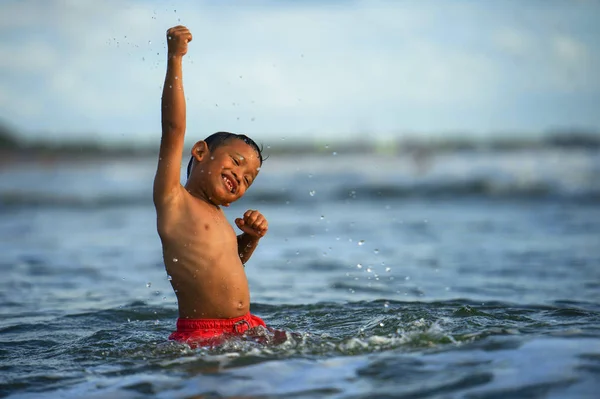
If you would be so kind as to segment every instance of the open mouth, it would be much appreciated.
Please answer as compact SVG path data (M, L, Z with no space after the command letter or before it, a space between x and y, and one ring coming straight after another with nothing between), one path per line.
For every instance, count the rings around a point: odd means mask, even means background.
M237 187L237 182L233 179L232 179L225 175L222 175L222 178L224 182L230 193L235 193L235 191Z

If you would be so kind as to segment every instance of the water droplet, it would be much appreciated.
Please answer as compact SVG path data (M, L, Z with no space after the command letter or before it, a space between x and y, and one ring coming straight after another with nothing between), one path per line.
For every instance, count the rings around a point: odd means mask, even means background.
M358 263L357 266L357 268L361 269L363 267L362 264Z
M255 120L255 119L253 116L251 119L251 122L254 122Z
M384 327L385 324L382 322L380 322L379 325L380 327Z
M148 44L149 45L153 44L152 43L149 39Z
M131 322L130 318L128 318L127 321L130 322Z
M167 297L166 299L166 296L163 296L163 301L166 301Z
M332 152L332 155L335 156L337 155L337 152L333 151L335 152Z
M374 249L373 253L374 251L374 254L378 254L379 253L379 249Z
M369 267L365 270L369 273L373 272L371 271L373 270Z
M324 215L321 215L320 218L322 220L325 218Z
M365 241L364 240L360 240L358 243L359 247L360 246L364 245Z
M315 195L316 193L316 191L315 190L311 190L310 192L309 190L309 194L311 197Z
M385 302L384 305L385 308L388 308L389 306L389 302Z
M173 258L173 262L176 262L174 263L178 262L178 259L177 258Z
M155 320L154 324L157 325L159 324L159 320Z
M148 282L146 285L147 288L150 288L152 284L151 282Z
M172 281L172 276L171 275L167 275L167 277L168 281Z
M390 267L386 267L385 271L388 272L392 271L391 270L391 268Z
M411 280L410 279L410 276L406 276L405 279L407 281Z

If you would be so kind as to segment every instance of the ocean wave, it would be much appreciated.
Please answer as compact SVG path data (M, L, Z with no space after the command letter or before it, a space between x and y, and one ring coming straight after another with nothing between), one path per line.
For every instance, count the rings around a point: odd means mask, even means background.
M355 186L342 187L335 191L334 195L336 199L341 200L347 199L358 200L399 199L415 197L420 198L434 198L447 197L451 198L472 197L497 198L551 198L596 199L600 197L600 190L596 188L581 187L576 190L569 190L550 182L536 181L524 184L520 182L499 182L492 179L481 178L461 181L405 184L401 185L387 184L367 184Z
M45 193L5 192L0 192L0 211L3 208L34 208L38 207L51 208L92 209L98 209L122 206L148 206L152 205L152 198L147 195L125 195L113 194L93 196L72 194L68 195Z
M334 189L314 190L318 195L306 195L313 192L309 189L303 190L299 188L282 193L280 189L268 190L263 189L256 193L249 192L244 199L253 203L278 205L336 201L366 201L420 199L452 199L471 198L494 199L552 199L586 201L596 201L600 199L600 187L579 187L575 190L564 188L558 185L540 181L523 184L518 182L510 183L501 183L488 179L473 179L473 180L448 182L389 184L376 184L368 183L340 186ZM66 194L13 192L0 192L0 209L29 208L43 207L53 208L98 209L126 206L152 206L152 198L146 193L120 193L100 194L94 196L78 193Z

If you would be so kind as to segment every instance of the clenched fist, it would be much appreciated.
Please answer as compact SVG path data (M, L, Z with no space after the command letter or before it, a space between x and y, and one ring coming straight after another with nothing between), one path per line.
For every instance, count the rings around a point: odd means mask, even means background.
M262 238L266 234L268 229L268 225L267 221L263 215L259 211L255 210L248 210L244 213L243 218L239 218L235 219L236 226L245 233L257 238Z
M167 37L168 57L170 58L179 56L180 57L186 54L188 48L188 44L192 39L192 35L188 28L181 26L177 26L170 28L167 32Z

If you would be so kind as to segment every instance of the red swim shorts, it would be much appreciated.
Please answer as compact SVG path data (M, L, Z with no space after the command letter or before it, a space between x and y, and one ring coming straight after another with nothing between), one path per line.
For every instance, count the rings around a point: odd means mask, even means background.
M182 343L186 343L193 347L202 346L217 346L223 343L229 337L236 336L240 336L250 329L261 326L266 327L265 322L260 318L249 313L245 315L236 318L226 319L185 319L179 318L177 321L177 330L169 336L169 340L174 340Z

